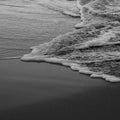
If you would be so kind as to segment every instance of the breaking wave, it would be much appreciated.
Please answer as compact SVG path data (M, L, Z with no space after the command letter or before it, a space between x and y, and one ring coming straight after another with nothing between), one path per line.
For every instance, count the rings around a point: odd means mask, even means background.
M77 26L78 30L61 35L55 38L51 41L47 43L41 44L38 46L32 47L32 52L29 54L24 55L21 59L21 60L26 61L34 61L54 63L61 64L65 66L69 66L72 70L76 70L80 72L81 73L90 74L91 77L98 77L103 78L108 81L115 82L116 82L120 81L120 28L120 15L119 17L120 13L119 10L117 13L112 9L116 7L115 3L114 6L110 7L112 3L109 4L101 2L102 0L99 3L99 0L94 0L90 3L92 4L88 3L82 5L81 10L83 13L81 13L83 22L78 25ZM101 6L105 9L97 8L96 8L98 4L104 6ZM82 10L86 8L90 9L90 12L83 11ZM120 8L118 5L117 3L117 7ZM84 0L80 0L78 1L82 1ZM96 11L94 10L97 9Z

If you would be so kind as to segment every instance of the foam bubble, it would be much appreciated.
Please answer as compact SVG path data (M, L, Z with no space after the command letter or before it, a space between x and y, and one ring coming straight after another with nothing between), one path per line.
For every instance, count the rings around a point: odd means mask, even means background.
M97 22L99 23L105 21L120 21L120 15L119 17L120 11L120 1L118 0L119 1L113 0L115 1L105 0L84 0L86 1L82 0L77 0L77 7L80 9L81 17L83 21L82 23L78 24L74 27L79 28L82 26L87 25L85 24L90 24L92 21L92 23Z
M108 2L108 3L103 1L103 0L100 1L96 0L91 0L90 2L86 2L83 4L78 4L81 10L84 10L82 9L87 7L88 11L82 11L83 17L82 15L83 19L82 27L81 27L77 30L59 36L55 38L51 41L47 43L41 44L38 46L32 47L33 51L29 54L25 55L21 58L21 60L26 61L30 61L55 63L63 65L69 67L73 70L78 71L81 73L88 74L92 77L97 77L105 79L107 81L113 82L117 82L120 81L120 73L119 75L120 67L120 23L119 19L120 11L119 12L120 7L119 4ZM96 8L98 4L100 5L100 8ZM117 9L114 8L117 7ZM118 10L117 12L115 11Z

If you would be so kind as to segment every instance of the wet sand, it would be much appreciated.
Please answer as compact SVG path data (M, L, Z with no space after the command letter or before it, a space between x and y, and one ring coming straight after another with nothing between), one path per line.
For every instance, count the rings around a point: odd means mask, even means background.
M119 94L120 90L120 83L112 83L106 82L101 79L93 79L88 76L80 74L62 66L54 65L46 63L28 63L22 62L18 60L8 60L4 61L0 61L0 74L1 72L0 81L0 120L40 120L38 119L46 120L51 119L55 120L59 120L63 119L64 120L69 119L69 120L92 119L110 119L114 118L115 119L119 117L119 112L120 104L119 102L120 98Z
M119 95L120 89L120 83L110 83L105 81L101 79L93 79L86 75L80 74L78 72L74 72L68 68L62 66L45 63L29 63L23 62L19 60L0 60L0 120L63 120L70 120L101 119L118 119L120 110L120 102L119 104L120 99ZM30 7L26 7L29 9L21 8L10 8L7 6L0 5L0 47L19 48L24 48L28 50L31 46L40 44L41 43L49 41L53 38L60 34L72 31L73 27L79 20L67 17L52 11L52 12L37 6L37 10L33 5L33 9ZM4 51L0 55L9 56L13 54L13 51ZM14 55L19 55L15 50ZM25 53L17 51L21 55Z

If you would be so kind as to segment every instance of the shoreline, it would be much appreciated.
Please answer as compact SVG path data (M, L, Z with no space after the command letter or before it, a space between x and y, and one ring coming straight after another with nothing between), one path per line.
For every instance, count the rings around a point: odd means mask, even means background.
M60 65L64 67L69 67L71 70L79 72L81 74L88 75L92 78L100 78L104 80L110 82L114 82L112 83L116 82L120 82L120 79L114 76L101 73L102 72L94 72L90 71L88 67L84 67L79 65L79 64L71 62L73 61L68 61L63 59L59 59L52 57L54 58L48 58L44 56L37 55L35 56L31 56L31 52L30 54L25 54L21 59L22 61L27 62L42 62L49 63L57 65Z
M97 118L102 114L101 118L105 116L109 118L113 115L118 113L116 107L119 108L120 104L119 105L120 96L119 98L120 85L119 83L113 84L100 79L95 79L91 78L87 75L80 74L77 72L71 70L67 67L64 67L60 65L55 65L47 63L40 62L40 63L23 62L19 60L8 60L6 61L0 61L0 66L1 66L0 70L1 74L0 79L0 86L1 90L0 96L2 98L0 101L0 118L3 120L12 120L17 119L17 120L21 119L26 120L26 119L33 120L41 119L48 120L50 116L54 120L58 118L58 120L64 118L62 119L68 118L71 120L77 120L81 118L84 119L93 118ZM108 113L112 114L108 116ZM1 94L4 93L4 96ZM60 118L57 117L60 116Z
M0 60L0 120L63 120L91 120L89 119L98 120L119 119L120 107L120 83L111 83L100 78L90 78L90 75L80 74L79 72L71 70L70 67L66 67L50 63L40 62L24 62L19 59L7 59L5 60ZM1 39L0 44L1 47L10 49L14 48L17 50L0 50L1 55L9 57L10 56L20 56L27 53L29 49L29 47L48 42L57 36L68 32L72 32L76 24L80 22L80 20L65 16L57 12L41 6L35 3L25 8L21 8L6 6L1 5L0 20L1 25L0 26ZM9 0L5 2L9 4ZM21 4L18 0L18 5ZM25 49L20 52L20 50Z

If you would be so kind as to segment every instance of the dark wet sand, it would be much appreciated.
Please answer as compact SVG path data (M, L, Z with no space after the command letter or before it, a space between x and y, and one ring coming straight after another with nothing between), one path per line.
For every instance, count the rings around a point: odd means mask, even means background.
M62 66L54 65L46 63L26 63L19 60L0 60L0 120L68 120L86 120L84 119L106 120L110 119L114 120L119 119L120 107L120 83L109 83L101 79L92 79L88 76L74 72L68 68ZM57 13L52 13L45 9L37 7L40 8L35 10L31 7L21 9L15 8L12 9L1 5L0 8L0 46L5 47L9 47L29 48L30 46L37 45L40 43L46 42L59 35L67 32L72 31L74 25L79 22L79 18L78 20L60 15ZM3 55L1 51L0 55L6 56L13 54L13 50L6 50ZM27 14L28 11L37 12L41 12L34 14ZM22 56L23 52L17 51ZM24 9L26 11L24 14ZM14 54L16 55L16 50Z
M0 61L0 116L0 120L51 120L78 120L83 119L81 120L88 119L114 119L114 120L118 119L120 110L120 95L119 97L120 89L120 83L112 83L106 82L101 79L92 79L88 76L77 73L79 72L74 72L68 68L61 66L54 65L46 63L28 63L22 62L18 60L7 60L5 61Z

